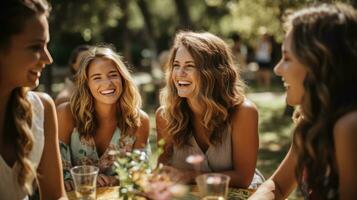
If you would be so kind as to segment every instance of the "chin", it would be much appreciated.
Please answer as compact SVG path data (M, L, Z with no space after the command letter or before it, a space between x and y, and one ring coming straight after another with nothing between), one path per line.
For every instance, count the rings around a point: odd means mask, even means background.
M295 99L289 99L287 96L286 101L286 103L291 106L296 106L300 104L300 102Z
M26 84L22 85L25 87L28 87L32 89L33 89L39 86L39 80L34 81L36 82L31 81Z

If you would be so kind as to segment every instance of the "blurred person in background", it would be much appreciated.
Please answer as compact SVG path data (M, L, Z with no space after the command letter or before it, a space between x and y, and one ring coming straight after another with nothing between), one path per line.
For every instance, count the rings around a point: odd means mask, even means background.
M80 57L82 56L84 51L88 50L91 47L88 45L79 45L72 51L69 60L70 73L70 77L67 77L64 82L64 88L60 91L55 100L56 107L62 103L67 102L69 101L72 94L73 94L74 88L73 78L78 70L79 66Z
M259 86L262 86L266 88L269 88L271 83L272 63L272 51L273 49L272 44L271 37L267 32L266 28L265 27L261 27L260 31L259 29L260 35L254 48L255 52L255 60L258 64L259 68L257 72L257 81Z

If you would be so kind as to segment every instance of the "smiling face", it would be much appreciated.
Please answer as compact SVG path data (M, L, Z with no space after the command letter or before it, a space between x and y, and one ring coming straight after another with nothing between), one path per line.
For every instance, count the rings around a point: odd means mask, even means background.
M198 70L191 55L185 47L181 45L177 50L174 61L173 60L172 75L172 80L174 83L177 90L178 96L184 98L190 98L194 97L197 93L197 91L199 83L199 75Z
M105 104L116 104L122 93L122 79L117 67L113 61L109 59L103 58L95 58L88 67L88 73L87 71L88 79L88 86L95 100L96 104L100 103Z
M304 93L304 88L303 84L307 73L306 67L300 63L292 51L292 36L291 31L289 31L282 46L283 56L279 63L275 66L274 71L276 75L281 76L284 83L284 87L286 88L287 94L286 100L289 105L293 106L301 104Z
M13 88L20 87L34 87L38 86L41 73L46 64L52 63L52 58L47 48L47 44L49 41L49 35L48 24L46 16L44 14L40 15L36 15L30 18L25 22L24 29L22 32L11 37L8 47L0 52L0 77L2 85Z

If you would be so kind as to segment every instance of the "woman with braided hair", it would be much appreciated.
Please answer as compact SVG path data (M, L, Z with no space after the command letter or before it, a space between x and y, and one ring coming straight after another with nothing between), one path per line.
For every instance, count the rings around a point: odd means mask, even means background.
M33 192L33 182L38 183L41 199L58 199L65 196L60 159L57 131L57 123L54 103L50 97L42 93L31 92L30 89L38 86L41 73L46 64L50 64L52 59L47 47L49 40L49 33L47 17L49 13L49 6L45 0L13 0L9 1L1 1L0 6L0 89L0 187L0 197L4 200L12 200L27 199L27 196Z

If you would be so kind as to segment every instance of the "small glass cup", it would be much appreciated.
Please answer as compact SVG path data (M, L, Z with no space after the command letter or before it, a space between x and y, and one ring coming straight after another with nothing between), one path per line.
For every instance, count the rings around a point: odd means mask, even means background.
M75 194L78 200L95 200L96 198L96 185L99 168L94 166L84 165L80 166L72 167L70 171L73 178L73 180L75 188Z
M198 186L199 192L202 199L203 200L226 200L227 198L229 185L230 177L226 175L217 173L207 173L196 177L196 182Z

